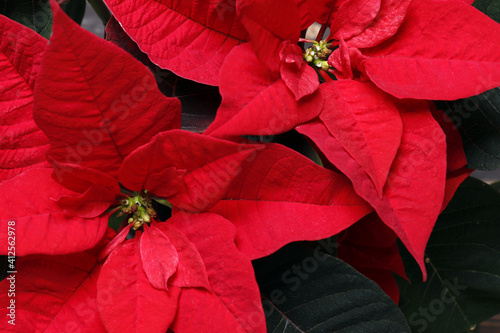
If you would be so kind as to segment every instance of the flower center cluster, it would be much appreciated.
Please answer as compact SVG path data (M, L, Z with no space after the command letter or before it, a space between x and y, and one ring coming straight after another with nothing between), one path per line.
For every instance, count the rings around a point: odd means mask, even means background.
M137 230L142 227L143 224L151 222L151 220L157 217L156 211L153 209L152 202L147 193L147 191L144 191L126 199L121 200L120 215L129 215L128 222L129 224L133 223L133 229Z
M313 41L313 45L306 49L304 55L304 59L309 63L313 63L317 67L322 69L326 71L331 67L328 64L327 60L332 51L330 48L333 45L330 43L328 43L324 40L319 41L321 42Z

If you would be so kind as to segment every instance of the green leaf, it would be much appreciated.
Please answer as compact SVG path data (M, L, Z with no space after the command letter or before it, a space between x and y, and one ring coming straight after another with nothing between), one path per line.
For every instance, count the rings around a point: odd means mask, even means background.
M497 22L500 23L500 0L478 0L474 1L473 6L484 13Z
M81 25L85 13L86 5L86 0L70 0L65 4L60 7L65 11L65 13L73 19L77 24Z
M44 37L48 39L51 35L53 19L49 1L47 0L18 0L14 1L10 0L0 0L0 14L4 15L17 22L35 31Z
M459 188L447 208L439 217L428 243L426 251L426 267L429 278L424 284L420 270L406 250L401 247L402 255L410 282L398 278L401 293L400 306L407 317L413 332L423 333L462 332L474 327L482 321L500 312L500 194L486 184L476 179L469 177Z
M500 87L485 92L479 95L465 99L448 102L436 102L437 108L445 111L457 127L461 135L469 168L484 170L495 170L500 168Z
M268 257L255 261L254 265L263 300L268 332L293 333L297 332L380 333L400 333L409 332L409 328L403 315L398 308L376 283L366 278L344 262L323 252L318 244L316 248L296 243L288 246Z

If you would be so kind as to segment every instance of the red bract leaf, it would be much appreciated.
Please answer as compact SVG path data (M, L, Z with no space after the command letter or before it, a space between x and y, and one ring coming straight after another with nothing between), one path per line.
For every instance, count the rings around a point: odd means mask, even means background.
M467 165L467 162L460 133L453 122L444 111L439 110L435 107L434 103L430 102L429 105L431 111L434 118L439 124L443 130L446 136L447 148L447 171L450 172L457 170Z
M330 22L332 14L338 5L338 0L305 0L309 8L310 15L314 18L315 21L321 24L326 24Z
M122 244L128 235L133 224L129 224L124 228L114 237L112 239L105 247L101 252L99 255L99 261L101 261L109 255L114 249Z
M250 35L250 40L254 46L257 57L264 64L273 72L279 71L280 60L279 55L282 46L282 42L289 40L293 44L297 44L300 34L301 26L299 13L295 1L289 0L276 0L272 1L264 0L242 0L237 2L238 16Z
M159 134L149 143L138 149L125 160L120 171L120 178L123 185L130 190L137 190L145 189L157 195L164 197L179 208L191 211L201 211L211 206L223 197L234 178L238 175L242 162L255 154L263 146L239 144L181 130L173 130ZM171 177L163 177L166 171Z
M377 283L393 300L397 305L399 298L399 291L398 286L391 272L394 272L402 277L406 278L405 270L398 248L396 241L397 237L395 233L385 225L374 212L365 217L348 229L339 235L338 257Z
M410 101L406 102L397 102L396 106L400 110L403 123L403 133L400 147L393 163L383 192L384 196L380 198L376 189L365 170L349 155L338 141L328 131L322 123L316 122L300 126L298 130L313 140L319 148L332 163L350 178L357 193L371 204L384 222L388 226L397 234L418 262L425 276L424 254L425 246L438 215L443 201L446 167L446 147L444 134L431 115L425 102Z
M280 71L281 77L287 86L294 95L297 101L307 95L314 93L319 88L319 81L315 70L303 60L302 50L298 45L292 44L288 41L284 41L282 50L280 52L281 64Z
M295 0L299 13L301 17L301 30L307 29L310 25L314 23L315 21L311 16L308 9L308 5L307 0Z
M263 257L272 253L287 243L300 240L315 240L329 237L343 230L371 211L370 207L354 193L352 186L344 176L320 167L301 155L281 145L270 144L262 151L256 154L242 166L240 173L220 202L211 209L234 223L238 230L236 241L238 248L252 259Z
M84 167L74 164L59 163L55 161L51 161L51 165L53 169L52 178L68 189L79 193L83 193L89 189L93 185L99 185L106 188L110 192L116 194L120 194L120 188L116 179L103 172L97 170Z
M282 133L292 129L297 125L314 118L319 114L323 105L323 100L318 93L305 97L297 102L294 95L280 77L267 69L257 58L251 44L245 44L234 49L228 57L221 74L220 91L223 99L214 121L204 133L217 137L227 137L245 135L272 135ZM236 71L240 75L233 75Z
M54 18L53 34L45 53L35 89L35 121L50 139L51 147L48 157L60 163L77 164L116 176L121 162L135 148L147 142L154 135L160 131L180 127L180 103L177 99L167 98L159 92L154 78L150 71L124 51L84 30L75 23L53 2Z
M37 127L32 118L33 98L33 89L36 75L39 68L40 56L45 48L46 40L34 31L15 22L4 16L0 16L0 138L0 182L13 177L32 167L44 167L49 166L45 158L45 154L48 148L48 140L44 133Z
M159 66L170 70L182 77L206 84L218 85L220 68L226 56L233 47L247 40L247 33L236 17L236 0L211 0L207 1L177 0L173 1L135 0L104 0L116 18L131 37L148 56L155 63Z
M339 40L340 38L347 39L359 34L363 31L373 22L381 7L381 0L347 0L339 8L333 21L330 26L330 32L329 39L333 38Z
M179 257L175 247L164 233L154 225L149 226L145 225L145 229L139 242L140 246L140 252L143 268L152 286L161 290L168 290L168 279L176 272L179 262Z
M399 98L407 98L441 100L454 100L478 94L500 85L500 25L476 9L460 1L444 1L422 0L412 2L403 23L396 34L390 39L374 48L362 51L368 57L363 65L366 73L373 82L382 89Z
M82 194L70 195L63 195L56 200L58 206L62 208L64 212L71 216L75 216L87 218L93 218L97 217L106 211L112 204L116 202L116 194L104 187L99 185L92 185L89 189Z
M341 80L322 85L321 90L324 97L327 102L320 116L328 131L340 142L343 147L371 178L380 196L382 196L383 188L393 161L399 148L403 128L399 111L393 103L389 95L381 91L371 83L348 80Z
M453 197L460 184L471 174L474 170L464 167L447 173L446 182L445 193L442 206L441 211L445 209Z
M107 225L107 216L102 216L92 219L86 219L78 217L68 216L55 201L64 195L78 195L61 186L50 177L52 169L32 169L0 184L0 200L5 207L0 214L0 224L2 228L0 232L0 239L3 244L8 244L8 221L15 221L16 240L15 245L16 255L21 256L29 254L64 254L81 251L94 247L103 236ZM1 254L7 254L7 247L1 250Z
M202 259L195 245L181 232L176 228L172 226L169 219L169 223L159 223L155 225L165 233L177 251L179 258L179 263L176 272L169 283L171 286L181 287L204 288L208 290L210 289L210 285L208 281L207 273Z
M372 47L382 42L395 34L405 18L408 8L412 0L383 0L380 5L380 9L377 15L371 24L364 31L348 40L348 45L352 47L363 48Z
M138 243L140 238L137 233L135 238L127 241L113 251L103 265L97 283L97 304L101 318L108 332L156 332L165 333L174 319L177 309L177 305L180 289L176 287L170 287L168 292L154 288L143 270Z
M237 249L234 243L235 229L230 222L214 214L192 214L180 213L173 216L168 222L183 233L197 248L204 262L210 283L211 290L196 288L183 289L180 299L177 317L172 328L176 332L208 332L266 332L265 319L260 298L260 293L254 275L250 260Z
M0 314L4 320L2 327L7 331L14 330L20 332L68 332L73 331L93 333L106 332L101 322L96 304L96 283L100 267L97 263L96 256L88 252L84 252L60 256L36 255L18 258L16 262L17 273L0 282L0 301L5 305L0 310ZM15 327L8 324L10 309L6 308L10 304L11 300L15 300ZM10 288L15 294L15 298L8 294Z

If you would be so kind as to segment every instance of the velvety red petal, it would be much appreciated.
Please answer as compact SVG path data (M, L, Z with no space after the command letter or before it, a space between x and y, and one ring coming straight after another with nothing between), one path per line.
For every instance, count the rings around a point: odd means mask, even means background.
M145 189L159 196L166 197L173 205L185 210L194 211L201 211L213 205L224 196L233 179L238 176L242 163L264 147L259 145L240 144L186 131L174 130L158 134L150 143L138 149L125 160L120 171L120 181L128 189L137 191ZM171 177L157 177L166 170Z
M58 206L62 208L65 213L71 216L76 216L86 218L95 218L102 214L112 205L117 202L115 194L105 187L98 185L92 185L89 189L82 194L70 195L63 195L58 198L56 202Z
M250 259L239 251L234 244L235 228L230 222L221 217L214 214L194 214L180 213L173 216L168 222L184 234L197 248L205 265L211 290L196 288L183 289L179 302L179 308L177 317L173 327L174 332L266 332L266 322L260 299L260 293L254 275Z
M292 129L297 125L312 119L318 115L323 105L323 99L317 93L306 97L297 103L295 96L284 81L276 74L270 71L258 60L253 47L249 44L245 44L234 49L228 57L221 74L220 90L222 97L222 103L217 112L216 119L204 133L217 137L231 137L243 135L272 135L282 133ZM310 84L310 79L305 84Z
M348 80L341 80L322 85L321 90L326 102L320 117L328 130L341 144L350 155L368 174L372 180L380 196L382 196L383 189L390 169L400 144L403 128L399 111L394 104L391 97L369 82L363 82Z
M180 103L178 99L165 97L158 89L153 74L144 66L123 50L81 28L62 11L53 1L54 25L50 43L45 51L35 89L34 101L35 105L34 117L37 124L49 138L51 146L49 153L50 158L60 163L77 164L107 173L111 176L116 177L121 162L132 150L143 144L160 131L180 127Z
M293 241L323 239L331 236L345 229L371 211L371 207L355 194L349 181L342 175L323 168L315 164L310 160L292 150L277 144L271 144L255 155L244 165L222 200L210 210L223 216L235 224L237 229L236 243L239 249L253 259L269 255L281 247Z
M0 201L5 205L0 214L0 239L3 244L8 244L8 226L10 221L15 222L15 247L16 255L21 256L32 254L64 254L82 251L94 247L102 238L106 230L108 219L106 215L90 219L72 216L68 214L55 201L62 196L73 196L78 194L68 190L60 185L51 178L52 169L32 169L0 184ZM1 254L7 254L7 247L1 250Z
M403 132L401 144L388 176L384 189L384 195L381 199L368 175L353 158L349 155L338 141L331 135L323 124L318 122L300 126L299 131L311 138L330 161L350 178L357 193L372 205L385 224L393 230L403 242L418 262L425 276L424 253L425 247L440 210L443 201L446 169L446 147L444 134L439 126L432 117L425 102L409 101L404 102L400 101L396 105L400 111L403 124Z
M175 318L180 288L170 286L169 291L159 290L153 287L143 269L138 243L140 236L138 232L134 238L125 242L111 253L102 267L97 283L97 305L102 321L108 332L138 332L165 333Z
M172 243L167 235L153 224L150 226L144 225L145 230L139 241L140 247L140 252L143 268L152 286L158 289L168 291L168 281L172 275L176 272L179 262L179 258L176 247Z
M90 333L106 333L105 329L101 322L96 303L97 294L96 285L100 267L97 262L97 256L88 252L83 252L66 255L58 256L34 255L16 259L16 265L17 273L0 282L0 301L6 305L1 307L0 314L4 320L0 326L7 331L13 330L20 332L43 332L52 333L74 331ZM9 310L7 306L15 299L15 326L7 323ZM15 297L9 296L9 289L14 289Z
M154 63L163 68L168 69L182 77L206 84L218 85L220 68L225 58L232 48L247 40L247 33L236 16L236 0L214 0L204 1L182 0L168 1L138 0L104 0L113 14L125 30Z
M339 237L338 257L349 264L369 278L373 280L398 304L399 296L399 291L398 286L391 272L395 273L406 278L405 270L398 248L396 241L397 237L395 233L383 223L375 213L372 213L367 216L342 233Z
M238 14L241 21L249 33L251 42L254 46L257 57L270 70L274 72L278 72L280 63L279 55L282 42L289 40L293 44L297 44L300 34L301 27L300 16L297 6L294 0L240 0L236 2Z
M180 287L203 288L210 290L210 285L208 279L207 272L201 256L196 247L185 235L171 224L172 219L165 223L157 223L156 227L165 233L177 251L179 259L177 270L172 278L169 282L169 285Z
M296 100L298 100L305 96L313 93L318 89L319 85L318 74L317 76L316 71L303 60L302 50L298 45L292 44L288 41L283 42L283 48L280 53L281 62L280 73L282 79L294 95Z
M357 48L363 48L372 47L379 44L392 36L396 33L403 22L410 4L413 0L383 0L380 5L380 9L373 21L365 30L349 39L348 44L349 46Z
M408 98L438 100L454 100L479 94L500 85L500 25L473 7L460 1L445 1L422 0L412 1L403 23L396 34L389 40L373 48L364 50L363 53L368 57L364 65L365 72L373 82L382 89L399 98Z
M45 154L48 149L48 139L34 122L32 117L33 109L33 90L40 63L41 55L45 48L47 41L32 30L4 16L0 16L0 146L0 182L12 178L26 170L35 167L44 167L49 166L45 158Z
M347 39L359 34L367 28L373 22L381 7L381 0L347 0L339 7L335 17L330 26L330 32L329 39L334 39L339 40L340 38Z
M99 185L106 188L108 191L117 195L120 194L120 188L116 179L105 173L95 169L92 169L76 164L59 163L55 161L51 161L51 165L53 170L52 178L68 189L79 193L83 193L89 189L93 185Z
M314 19L317 22L321 24L325 24L329 23L332 18L332 15L338 7L340 1L334 0L305 0L308 6L310 14Z

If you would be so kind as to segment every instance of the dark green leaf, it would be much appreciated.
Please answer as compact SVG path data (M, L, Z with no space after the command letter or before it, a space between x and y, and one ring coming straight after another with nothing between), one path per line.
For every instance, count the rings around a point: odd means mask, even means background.
M314 248L300 244L291 244L271 256L256 261L254 266L263 298L263 305L266 316L268 332L276 332L289 333L304 332L381 333L400 333L409 332L409 328L403 315L389 297L372 281L366 278L344 262L323 252L319 245Z
M498 192L500 192L500 181L498 181L496 182L492 184L491 183L491 187L497 191Z
M439 218L429 240L426 252L426 266L429 278L424 284L420 270L408 253L401 247L402 255L411 284L404 280L398 280L401 293L400 306L407 317L413 332L426 333L461 332L468 330L484 320L500 312L500 194L486 184L476 179L469 177L459 188L449 205Z
M473 4L473 6L487 15L495 21L500 23L500 0L476 0Z
M65 13L73 19L77 24L81 25L85 13L86 5L86 0L70 0L65 4L60 7L65 11Z
M484 170L495 170L500 168L500 87L489 90L476 96L465 99L449 102L436 102L436 106L440 109L444 110L455 124L460 132L462 138L468 164L468 168Z
M21 24L35 31L47 39L49 38L52 30L52 14L49 1L47 0L18 0L14 1L10 0L0 0L0 13Z

